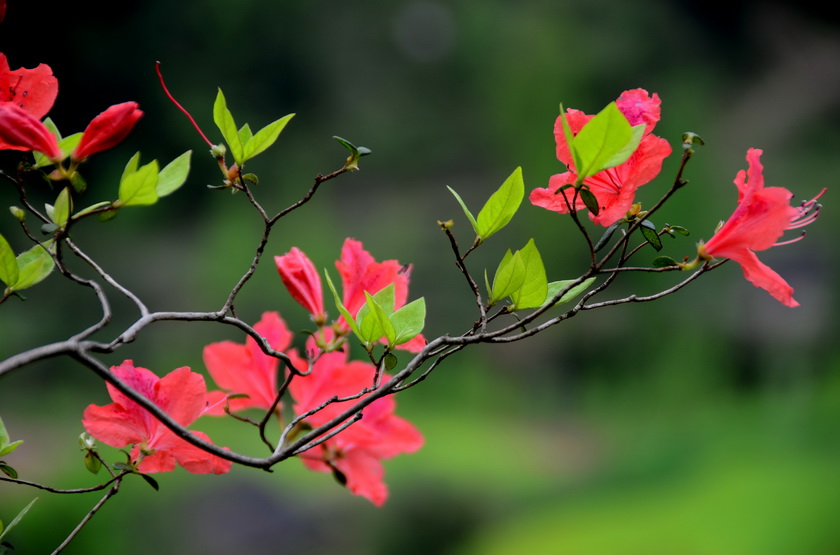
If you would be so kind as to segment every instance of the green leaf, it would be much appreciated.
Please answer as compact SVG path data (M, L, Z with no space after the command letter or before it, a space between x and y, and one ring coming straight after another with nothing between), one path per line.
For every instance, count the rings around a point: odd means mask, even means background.
M371 154L372 152L369 148L363 147L357 147L347 140L337 136L332 137L351 152L350 156L345 159L344 170L355 171L359 169L359 159L363 156Z
M659 256L654 259L652 263L653 267L658 268L669 267L678 265L677 261L670 257L664 256Z
M510 295L513 304L510 310L517 310L540 307L545 303L548 290L548 284L545 269L539 252L533 238L518 252L523 262L525 269L525 276L522 285Z
M10 287L11 290L18 291L31 287L42 281L50 274L54 267L54 261L47 249L40 245L35 245L34 247L18 255L16 259L19 272L19 276L17 282Z
M141 206L154 204L158 199L158 195L156 191L159 170L157 160L151 162L141 167L135 172L128 174L121 182L119 188L119 203L123 206Z
M78 132L59 140L59 146L62 152L65 157L70 155L75 149L78 145L82 138L84 132Z
M495 274L490 298L488 302L491 306L500 300L505 298L521 287L524 282L526 274L525 264L519 251L512 254L510 250L508 250L502 260Z
M2 461L0 461L0 472L8 476L13 479L17 479L18 475L17 471L12 467L6 464Z
M648 220L643 220L640 226L640 230L645 239L658 251L662 249L663 247L661 240L657 232L654 224Z
M607 228L604 233L595 245L593 249L596 253L597 252L604 248L608 243L614 233L619 226L619 223L614 223Z
M582 166L581 159L575 144L575 137L569 125L564 108L561 103L560 107L561 119L565 137L575 168L579 168ZM582 182L583 178L578 178Z
M109 201L102 201L90 206L85 208L73 215L74 220L78 219L90 213L106 206L108 206L112 203Z
M130 175L135 173L139 167L140 153L139 151L132 156L126 164L120 179L121 183Z
M53 161L48 158L45 154L37 151L32 151L35 161L34 168L38 168L46 166L53 165ZM47 117L42 123L56 138L60 147L62 139L59 131L51 118ZM62 152L65 156L68 155L70 151L65 151L62 147Z
M19 523L32 506L38 499L37 496L19 512L5 528L0 534L0 540L14 527Z
M234 119L231 113L226 106L226 100L220 88L218 92L214 105L213 112L214 121L221 133L233 156L236 163L241 167L244 161L244 151Z
M356 321L343 304L340 298L328 272L325 269L325 277L328 286L333 295L335 304L339 311L344 317L351 329L358 338L362 339L359 328Z
M289 114L269 124L256 133L254 136L244 143L244 160L246 161L258 155L274 144L282 131L288 122L295 114Z
M155 479L150 476L146 474L140 474L140 475L155 491L159 491L159 487L158 483Z
M386 312L389 315L394 312L395 302L395 284L391 283L372 296L375 300ZM359 310L356 315L356 321L360 323L369 312L369 308L365 303Z
M591 284L595 281L596 277L590 277L579 284L572 287L565 293L562 296L559 300L554 303L556 305L562 304L571 300L576 297L589 288ZM547 304L559 293L577 280L561 280L563 281L552 282L548 284Z
M246 123L239 129L238 134L239 139L241 144L245 145L248 141L252 138L253 134L248 123Z
M166 196L180 188L186 181L190 168L191 149L177 157L164 167L158 174L158 180L155 188L158 198Z
M448 186L446 186L456 199L472 226L476 234L479 235L477 223L474 217L464 202L455 190Z
M100 459L93 454L92 452L88 451L84 457L84 464L86 468L89 472L93 474L97 474L101 469L102 465Z
M389 352L385 355L384 364L385 371L389 371L393 369L397 365L398 361L397 357L391 352Z
M362 341L368 344L372 344L376 342L384 336L387 340L389 345L393 345L396 338L396 333L385 310L372 295L365 291L365 295L367 300L365 305L368 309L368 313L363 318L357 318Z
M575 150L580 158L580 165L576 166L578 173L578 179L581 181L601 171L621 164L635 151L643 135L632 128L627 119L618 108L615 102L611 102L598 114L588 121L574 139Z
M19 440L5 445L0 445L0 456L4 456L16 450L23 442L23 440Z
M401 345L409 341L421 333L425 325L426 307L424 298L421 297L405 305L396 311L390 316L390 320L395 330L396 334L395 345Z
M72 211L72 199L70 195L70 187L65 187L59 194L53 207L52 216L52 220L57 226L62 227L66 224Z
M0 280L9 287L15 284L18 280L19 271L15 254L7 240L0 233Z
M592 214L596 216L599 214L600 208L597 198L589 189L585 184L584 186L579 189L578 193L587 208Z
M479 213L477 219L476 231L481 240L485 240L506 226L519 208L524 196L524 184L521 167L517 167L497 191L493 193Z
M0 449L8 445L9 445L10 437L1 416L0 419Z

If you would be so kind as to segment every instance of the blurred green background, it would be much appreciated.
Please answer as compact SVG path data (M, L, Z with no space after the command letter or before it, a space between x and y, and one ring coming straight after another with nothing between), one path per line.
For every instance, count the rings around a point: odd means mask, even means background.
M723 6L684 2L592 0L505 2L500 0L319 2L193 0L47 4L10 0L0 46L13 68L49 63L61 84L52 117L65 135L83 128L93 116L117 101L137 100L146 114L125 143L85 166L91 202L114 198L121 166L137 150L164 163L189 148L195 150L189 184L151 209L127 209L109 224L89 223L74 230L76 241L154 309L216 310L247 265L262 231L244 197L205 189L220 178L202 140L160 91L153 64L160 59L169 86L213 140L220 140L210 114L217 87L222 87L237 121L258 128L290 112L298 113L275 146L248 166L260 176L257 197L273 212L302 197L316 174L340 168L346 152L330 138L337 134L373 150L358 172L325 185L309 206L279 224L267 251L272 256L299 245L319 267L332 267L345 237L359 238L375 257L413 263L411 297L425 296L429 310L427 336L461 332L474 321L474 306L435 220L454 218L461 242L470 242L469 226L445 186L452 186L476 209L516 166L523 166L527 189L542 186L559 171L552 131L559 103L593 113L627 89L643 87L662 96L662 121L655 131L677 148L682 131L696 131L707 141L686 171L690 182L655 220L689 227L691 237L666 242L665 254L682 259L732 211L737 194L731 183L749 147L763 148L767 184L785 186L804 200L828 185L825 214L802 243L760 254L794 286L801 307L789 310L744 280L738 267L729 263L689 288L659 302L584 314L529 341L503 346L480 346L453 357L426 382L398 397L399 412L422 430L428 443L420 452L385 463L391 498L382 510L344 491L327 475L308 473L296 460L281 464L272 475L239 467L222 477L193 476L181 470L159 477L160 493L133 479L82 532L66 553L341 553L840 554L840 442L840 351L837 347L836 181L840 144L840 29L837 18L813 2L732 1ZM55 358L13 373L0 380L0 410L12 437L26 443L6 459L26 479L69 488L97 483L84 469L77 443L84 406L109 402L98 378L70 360ZM0 307L0 358L68 335L97 319L93 296L54 277L30 291L26 303L13 300ZM470 258L472 271L493 270L504 251L535 237L552 280L576 277L588 263L578 237L566 219L525 203L516 221ZM6 523L34 496L41 498L8 539L22 553L51 552L99 497L57 496L0 482L0 516ZM115 365L128 357L161 375L183 364L202 371L201 346L241 335L217 325L163 323L107 360ZM307 315L287 295L269 258L239 297L238 314L255 323L264 310L280 310L293 330L308 327ZM262 447L235 422L205 419L197 425L220 444L259 455ZM604 297L656 292L674 283L674 275L627 276ZM672 156L658 179L638 191L648 207L666 190L678 165ZM136 316L132 306L114 294L113 336ZM0 218L0 230L19 251L26 245L9 216ZM2 205L18 202L10 186L2 187ZM36 202L53 202L43 187Z

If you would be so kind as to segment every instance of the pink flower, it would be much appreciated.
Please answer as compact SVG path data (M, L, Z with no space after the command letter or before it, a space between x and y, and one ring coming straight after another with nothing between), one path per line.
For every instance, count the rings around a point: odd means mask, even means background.
M36 119L41 119L50 111L58 94L58 82L48 65L42 63L33 69L22 68L11 71L5 55L0 52L0 103L9 102L15 104L29 113ZM0 5L0 21L2 21L2 10L4 6Z
M773 246L796 241L803 237L782 243L776 242L786 230L800 228L814 221L818 215L820 206L815 203L824 190L815 198L797 207L789 205L793 194L783 187L764 187L763 168L759 159L762 151L758 149L749 149L746 156L749 166L747 171L741 170L734 181L739 193L738 205L733 214L708 242L699 246L701 256L705 258L714 257L730 258L740 264L746 278L756 286L766 290L784 305L794 307L799 305L792 297L793 289L781 276L760 261L754 251L765 250Z
M275 256L275 262L282 281L293 298L310 312L314 321L322 325L326 318L323 301L323 295L320 277L311 260L297 247L293 247L289 252L281 256Z
M331 472L355 494L365 497L379 507L386 501L388 493L383 481L384 473L381 460L418 450L423 445L423 437L412 424L394 414L395 402L391 396L378 399L362 410L363 417L332 438L300 455L305 465L314 471ZM373 365L357 361L347 362L347 352L330 352L322 355L315 363L310 375L294 377L290 385L290 392L295 401L294 408L296 414L302 414L320 406L334 396L341 398L354 395L371 386L375 370ZM346 410L354 401L331 403L305 420L312 426L318 427Z
M643 88L623 92L615 103L631 125L645 124L645 134L638 148L630 158L619 166L602 171L584 181L596 198L600 209L598 215L588 214L593 223L607 227L623 217L630 209L633 203L636 189L653 179L661 170L662 161L671 153L671 146L663 139L651 134L660 117L660 100L657 94L650 95ZM579 196L573 206L574 189L568 188L558 193L561 186L574 183L577 178L572 158L563 128L562 117L557 117L554 132L558 159L566 165L569 171L551 177L547 188L534 188L529 197L532 204L561 213L567 213L571 204L576 211L587 208ZM584 126L593 116L570 108L566 113L566 118L573 134L577 135Z
M56 138L39 120L24 109L13 103L0 103L0 150L7 150L36 151L41 152L53 160L59 160L63 157Z
M130 458L135 462L139 461L138 470L143 473L164 472L174 470L176 462L192 473L227 473L231 467L231 462L212 455L178 437L149 413L110 384L106 384L113 403L104 406L90 405L84 411L83 425L89 434L103 443L119 448L133 445ZM204 378L187 367L177 368L161 379L145 368L135 367L132 361L128 360L111 369L115 376L158 406L183 427L188 426L204 413L206 406L206 389ZM196 436L209 441L207 435L200 432L191 432Z
M86 128L80 141L72 154L72 158L76 160L83 160L96 153L112 148L123 140L143 114L136 102L126 102L121 104L113 105L95 117Z
M230 393L246 394L249 398L237 398L228 400L230 411L238 411L253 407L267 410L271 408L278 391L278 371L279 359L265 354L254 339L249 336L243 345L226 340L208 345L204 348L203 355L204 362L211 376L218 386ZM291 345L292 335L277 312L266 312L254 328L277 351L284 351ZM210 407L207 412L212 415L223 415L226 392L214 391L207 394Z

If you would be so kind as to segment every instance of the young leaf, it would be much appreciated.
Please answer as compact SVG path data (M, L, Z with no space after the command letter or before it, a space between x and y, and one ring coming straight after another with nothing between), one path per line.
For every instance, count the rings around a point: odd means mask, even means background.
M120 182L122 182L130 175L136 172L139 166L140 152L138 151L132 156L126 164L120 179Z
M540 307L544 304L548 290L548 284L545 269L539 252L532 238L519 252L525 268L525 276L522 285L510 295L513 304L510 310L517 310Z
M457 201L460 205L464 213L468 219L477 235L479 235L477 223L474 217L464 202L455 190L448 186L447 185L447 189L453 194Z
M373 296L377 304L382 307L388 315L394 312L395 300L395 284L392 283L383 288L375 294ZM370 309L366 303L359 310L356 315L357 322L361 322L368 313Z
M186 181L190 168L190 164L191 150L184 153L173 160L158 173L158 181L155 188L158 198L164 197L170 194L182 186Z
M0 233L0 279L8 288L17 282L19 273L17 262L14 252L5 238Z
M396 334L395 345L400 345L409 341L422 332L425 324L426 307L424 298L421 297L405 305L396 311L390 316L390 320L395 330Z
M9 445L10 437L1 416L0 419L0 449L8 445Z
M365 291L365 295L367 300L365 306L368 307L368 312L363 318L359 318L358 324L361 332L361 338L365 343L370 344L374 343L384 336L387 340L389 345L393 345L396 337L394 328L389 319L383 307L379 304L375 298Z
M554 303L556 305L562 304L571 300L586 290L595 281L596 277L590 277L579 284L574 286L561 296L559 300ZM577 280L564 280L562 281L552 282L548 284L548 293L546 299L549 302L561 291Z
M240 143L244 145L252 138L253 134L248 123L246 123L238 130L238 135Z
M32 506L38 499L37 496L25 506L12 520L5 528L0 534L0 540L14 527L18 524Z
M512 254L509 249L499 266L494 277L491 294L488 303L492 305L508 296L521 287L524 282L526 274L525 265L519 251Z
M356 321L343 304L340 298L328 272L324 270L325 276L328 287L333 295L335 304L340 313L342 314L356 336L362 339L359 328Z
M121 182L119 188L119 203L123 206L138 206L154 204L158 199L156 188L158 181L158 174L159 170L157 160L151 162L141 167L136 171L126 176Z
M231 113L226 106L226 100L220 88L214 103L213 113L214 121L220 131L232 154L236 163L241 167L244 160L244 151L234 119Z
M619 164L626 160L639 144L631 147L636 135L627 119L618 108L615 102L611 102L598 114L588 121L574 139L575 149L580 159L580 164L577 168L579 181L587 178L603 170ZM620 160L622 153L626 153L626 158ZM637 140L641 140L640 134Z
M481 240L485 240L506 226L519 208L524 196L524 184L521 167L517 167L497 191L493 193L479 213L477 219L477 233Z
M614 223L607 228L604 233L595 245L593 249L596 253L597 252L604 248L608 243L614 233L619 226L619 223Z
M579 189L578 193L586 206L592 214L598 216L600 209L597 198L588 188L588 187L584 185Z
M64 187L58 196L52 210L52 221L59 227L64 226L68 220L72 211L72 199L70 195L70 187Z
M35 245L34 247L18 255L16 261L18 266L19 274L17 282L9 288L15 291L19 291L33 286L43 280L50 274L54 267L54 261L47 249L40 245Z
M62 152L65 156L69 156L80 142L83 136L83 132L78 132L62 139L59 139L59 146Z
M247 142L244 142L244 153L243 158L246 161L258 155L274 144L280 134L288 122L295 114L289 114L267 125L250 138Z
M666 267L677 266L678 262L671 257L663 256L659 256L654 259L652 263L654 268L661 268Z

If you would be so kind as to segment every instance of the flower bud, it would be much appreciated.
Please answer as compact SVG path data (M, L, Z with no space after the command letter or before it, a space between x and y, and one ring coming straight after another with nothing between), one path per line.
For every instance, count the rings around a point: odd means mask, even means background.
M298 248L293 247L290 251L282 256L276 256L275 261L279 274L284 284L293 298L310 312L315 322L320 325L325 321L326 317L323 304L322 288L319 274L309 258Z
M0 150L39 151L54 161L62 159L62 154L55 136L37 119L25 110L12 103L0 103Z
M10 213L20 222L24 222L26 218L26 215L23 209L17 206L10 206L9 209Z
M83 160L95 153L112 148L121 142L131 130L137 121L143 114L136 102L127 102L112 106L94 118L84 131L82 138L72 154L72 158L78 161Z

